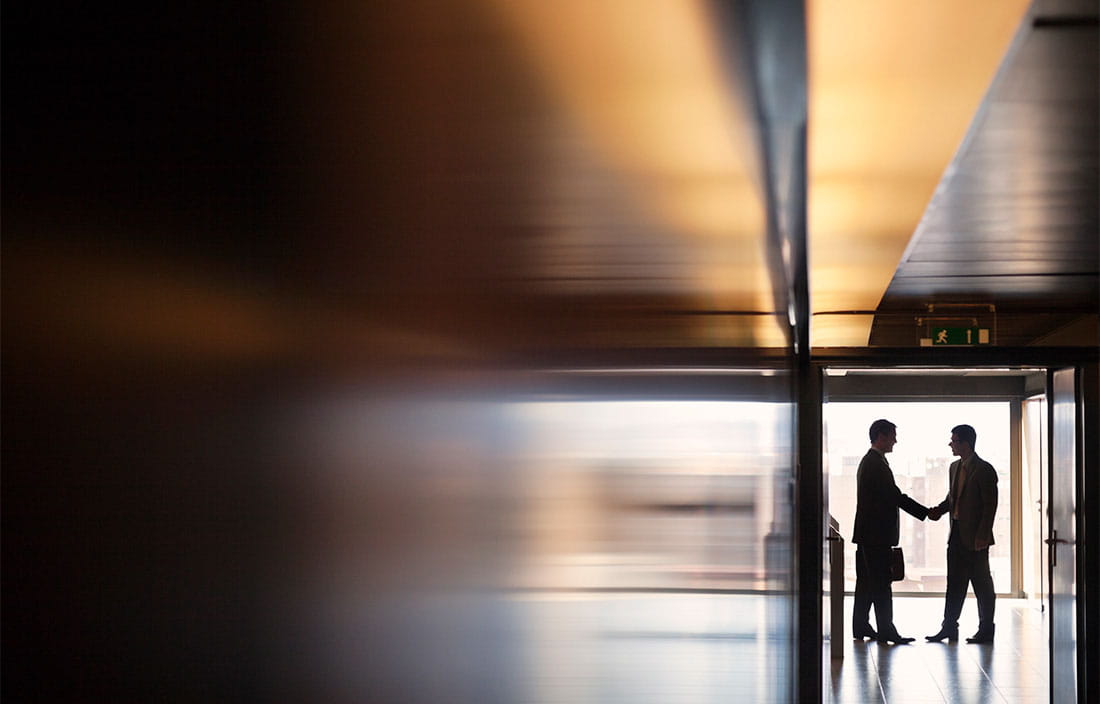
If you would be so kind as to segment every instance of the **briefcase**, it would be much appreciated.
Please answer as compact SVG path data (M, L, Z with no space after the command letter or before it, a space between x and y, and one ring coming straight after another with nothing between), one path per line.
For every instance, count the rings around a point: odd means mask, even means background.
M901 547L893 547L891 550L891 575L892 581L899 581L905 579L905 568L903 551Z

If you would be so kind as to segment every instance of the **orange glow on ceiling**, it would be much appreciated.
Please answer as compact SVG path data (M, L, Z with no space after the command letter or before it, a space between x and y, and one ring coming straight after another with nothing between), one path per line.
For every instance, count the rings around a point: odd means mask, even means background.
M705 2L677 0L644 3L644 12L634 0L577 0L545 1L489 0L515 34L556 101L561 104L601 160L626 182L633 203L658 227L684 239L683 247L707 252L693 264L694 295L700 307L768 311L775 305L765 255L766 218L761 185L755 180L760 171L753 118L738 100L740 92L721 52L713 18ZM784 346L784 338L774 319L762 316L738 324L753 326L755 345Z
M914 3L882 2L878 0L813 0L807 5L809 74L808 237L812 321L810 338L814 346L866 346L870 331L871 315L829 316L832 311L867 311L876 309L941 177L960 145L1028 6L1027 0L958 3L946 0Z
M959 147L1027 9L1028 0L885 2L878 0L813 0L807 4L808 78L808 240L812 346L866 346L873 315L848 313L876 309L941 177ZM760 188L755 115L738 102L737 69L724 71L714 19L703 2L652 2L641 13L633 0L564 0L557 2L486 0L520 41L541 78L605 163L622 178L645 214L692 249L708 242L720 255L695 263L696 296L703 307L771 310L774 304L764 251L765 214ZM773 321L762 317L756 340L783 345Z

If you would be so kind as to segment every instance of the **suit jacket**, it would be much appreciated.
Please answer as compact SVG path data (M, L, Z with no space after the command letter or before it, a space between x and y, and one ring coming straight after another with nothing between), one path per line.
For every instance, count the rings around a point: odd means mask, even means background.
M857 503L852 542L865 545L894 546L899 543L899 508L922 520L927 516L928 509L900 491L896 484L892 473L883 455L872 447L861 460L857 473Z
M958 522L959 538L967 549L973 550L976 539L982 538L990 545L994 544L993 527L998 501L997 474L992 465L974 454L958 498ZM950 514L954 508L955 486L962 460L956 460L950 465L949 474L950 481L948 495L937 507Z

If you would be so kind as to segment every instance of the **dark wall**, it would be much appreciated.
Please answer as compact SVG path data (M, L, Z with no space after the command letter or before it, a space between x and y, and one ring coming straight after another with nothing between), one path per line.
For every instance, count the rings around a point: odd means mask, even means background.
M285 377L237 326L207 313L227 310L218 280L237 288L257 287L285 266L284 224L294 209L285 196L285 151L278 146L282 97L277 93L287 60L276 18L264 3L117 4L16 2L3 7L3 240L3 696L13 701L187 701L256 698L262 670L258 634L264 627L256 597L274 530L272 486L263 472L262 412Z

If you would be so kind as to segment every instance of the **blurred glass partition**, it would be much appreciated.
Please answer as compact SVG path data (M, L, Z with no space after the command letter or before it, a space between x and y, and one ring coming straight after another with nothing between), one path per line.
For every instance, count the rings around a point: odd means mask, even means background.
M17 666L5 669L4 694L52 687L57 701L571 702L794 699L792 616L793 326L806 327L804 256L804 28L801 2L463 0L338 2L247 7L178 3L138 12L10 8L18 116L5 140L4 344L4 455L5 639ZM658 370L532 372L563 367L562 358L624 366L664 363ZM705 359L747 370L670 369Z
M759 590L767 587L769 579L765 540L780 521L789 522L788 507L775 501L775 481L789 457L789 407L778 403L675 400L549 400L518 403L509 408L524 438L516 459L524 478L523 532L529 541L523 570L515 576L519 587L581 589L644 589Z
M787 375L756 371L680 382L675 376L645 376L625 384L556 373L550 385L503 382L497 392L366 393L311 402L287 416L292 457L312 459L309 475L284 474L285 495L295 497L290 579L270 607L286 619L275 643L288 691L341 700L584 702L722 701L739 696L758 702L784 702L793 698L792 514L790 500L792 405L783 398Z

